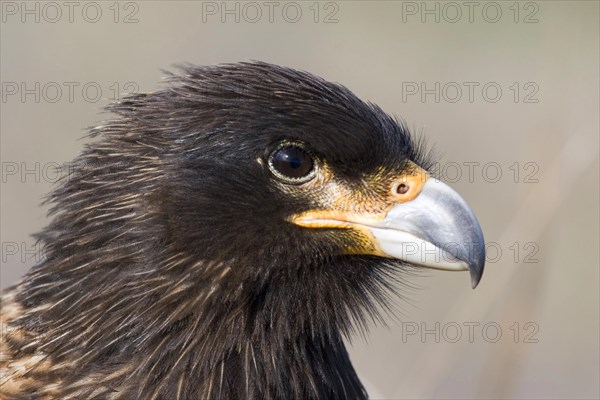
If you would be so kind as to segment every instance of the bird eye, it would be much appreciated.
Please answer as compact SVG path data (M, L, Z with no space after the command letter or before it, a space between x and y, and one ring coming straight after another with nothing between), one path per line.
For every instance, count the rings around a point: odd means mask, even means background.
M283 143L269 156L269 166L273 174L283 180L292 183L303 183L313 178L315 174L315 163L313 155L301 145L297 143Z

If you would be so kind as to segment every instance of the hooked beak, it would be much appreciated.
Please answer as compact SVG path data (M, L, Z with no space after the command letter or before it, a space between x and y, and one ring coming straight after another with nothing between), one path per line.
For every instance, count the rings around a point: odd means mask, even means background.
M442 270L469 270L473 289L477 286L482 276L485 262L485 243L481 228L474 214L464 200L447 185L430 177L425 183L420 193L414 200L396 205L389 211L383 220L364 226L374 237L381 252L390 257L400 259L415 265Z
M485 262L485 243L481 228L475 216L467 204L453 189L438 180L431 178L425 173L426 181L412 179L412 186L419 189L403 201L397 202L383 215L365 215L335 211L309 211L293 217L292 222L303 227L314 228L333 228L352 229L361 233L367 244L351 249L350 254L369 254L398 259L411 264L429 268L454 271L470 270L472 288L477 286L482 276Z

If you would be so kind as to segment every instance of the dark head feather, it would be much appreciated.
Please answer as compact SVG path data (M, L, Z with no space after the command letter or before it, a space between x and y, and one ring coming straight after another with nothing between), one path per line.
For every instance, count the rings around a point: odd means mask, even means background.
M182 66L180 74L169 74L168 87L153 93L131 95L108 108L118 117L91 131L97 138L75 161L75 170L51 195L53 221L38 237L44 243L46 259L30 271L14 296L26 312L12 323L36 334L30 346L18 350L22 354L47 354L55 368L34 371L41 386L30 388L28 394L44 393L52 382L60 382L60 397L150 399L364 398L366 394L351 365L341 338L380 316L376 305L386 303L402 264L374 257L338 255L339 240L326 231L308 234L285 220L289 214L311 207L310 200L281 191L260 161L282 140L302 140L316 154L325 158L337 177L353 183L383 167L400 170L408 159L429 166L421 147L413 141L405 125L390 117L375 105L361 101L345 87L296 70L255 62L206 67Z

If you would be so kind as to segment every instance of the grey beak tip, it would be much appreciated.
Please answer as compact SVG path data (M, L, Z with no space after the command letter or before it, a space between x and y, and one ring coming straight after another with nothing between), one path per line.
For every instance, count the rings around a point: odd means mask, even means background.
M481 279L481 275L479 276L478 276L475 274L471 273L471 281L472 289L476 289Z
M469 265L469 273L470 271L472 289L475 289L478 285L483 275L485 263L485 252L479 261L479 262Z

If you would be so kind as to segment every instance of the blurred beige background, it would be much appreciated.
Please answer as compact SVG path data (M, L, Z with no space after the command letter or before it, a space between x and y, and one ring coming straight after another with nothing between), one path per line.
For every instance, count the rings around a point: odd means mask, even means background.
M151 91L159 88L162 71L179 62L206 64L247 60L261 60L304 69L345 85L362 98L378 103L384 110L402 117L416 130L422 130L443 154L439 168L446 180L466 198L478 216L489 244L489 261L482 282L473 292L467 275L433 271L412 281L421 288L409 293L410 303L398 303L403 313L387 327L373 327L367 339L353 338L350 353L373 398L392 399L441 398L598 399L599 393L599 67L599 3L594 1L484 2L463 3L382 1L262 3L168 1L75 3L70 11L63 3L5 2L1 3L1 156L2 160L1 223L2 246L1 287L6 288L26 272L38 256L30 235L48 223L40 202L58 176L52 167L70 161L82 147L84 128L102 121L101 107L119 95L130 90Z

